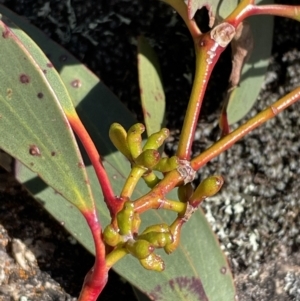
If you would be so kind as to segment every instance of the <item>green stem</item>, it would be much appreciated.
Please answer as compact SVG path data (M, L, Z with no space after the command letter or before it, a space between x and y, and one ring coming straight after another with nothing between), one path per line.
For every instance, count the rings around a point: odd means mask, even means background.
M181 215L185 213L187 207L187 203L185 203L178 201L165 199L157 198L152 198L151 200L147 201L146 207L144 204L141 207L139 202L137 205L135 203L135 212L140 213L150 209L163 209L173 211Z
M171 200L165 199L167 200L162 201L160 207L159 205L159 209L161 209L170 210L175 212L179 214L179 215L183 215L185 212L187 207L187 203L180 202L180 201Z
M185 221L182 217L178 216L174 221L170 227L170 231L171 233L173 238L173 242L164 248L167 254L173 253L177 248L180 242L181 231L183 224L184 226Z
M125 201L130 198L138 182L143 175L143 174L148 170L139 166L133 166L129 175L125 183L121 193L121 199L125 199L123 200Z
M191 94L188 106L186 115L184 121L178 146L177 155L180 159L186 160L190 160L191 149L197 124L199 115L207 85L209 79L214 66L223 50L215 41L211 39L209 33L201 36L195 43L196 65L195 75ZM213 54L213 56L209 54Z
M153 188L160 180L156 174L152 171L146 174L144 174L143 179L148 187L151 188Z
M118 247L115 249L107 255L105 261L106 259L106 265L109 269L110 268L117 262L121 259L128 254L128 252L125 248L121 247Z

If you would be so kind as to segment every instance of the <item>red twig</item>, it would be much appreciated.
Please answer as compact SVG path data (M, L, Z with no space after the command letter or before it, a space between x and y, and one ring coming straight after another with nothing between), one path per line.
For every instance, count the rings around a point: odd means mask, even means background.
M105 259L105 246L102 239L101 227L99 222L97 218L96 210L92 211L94 212L84 211L82 212L90 228L92 233L95 246L95 262L93 267L88 273L85 278L81 292L78 301L95 301L102 291L105 286L107 282L108 276L108 270Z
M244 124L215 143L198 156L191 161L191 165L193 169L197 170L204 166L208 162L229 148L235 143L250 132L281 112L289 106L294 103L300 99L300 87L299 87L282 98L272 105L249 120Z
M255 5L251 4L247 5L241 5L230 15L225 20L234 26L237 27L239 23L241 23L245 18L256 15L271 15L291 18L300 21L300 6L278 5Z
M114 194L110 181L104 167L100 156L97 149L87 131L77 115L75 116L67 116L71 126L73 130L79 138L83 145L89 157L94 168L100 184L101 186L105 201L112 217L119 211L120 207L120 203L118 199Z

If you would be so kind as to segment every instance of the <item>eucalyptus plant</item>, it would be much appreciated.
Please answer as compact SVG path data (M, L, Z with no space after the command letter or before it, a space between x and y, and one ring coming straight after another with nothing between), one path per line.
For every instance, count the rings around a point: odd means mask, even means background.
M192 184L196 172L251 131L279 113L300 98L300 88L296 89L233 131L229 126L247 112L251 105L236 117L232 117L231 108L244 99L236 99L242 69L254 49L251 29L245 21L248 17L265 14L292 18L300 22L300 6L274 5L259 5L250 0L233 3L218 13L219 1L209 1L210 29L206 34L201 32L194 18L194 13L208 1L164 0L180 14L191 34L194 44L196 57L194 81L176 154L170 158L160 151L169 135L169 129L160 127L164 122L164 95L155 55L143 37L139 41L139 77L145 117L145 125L135 122L128 112L100 82L95 76L57 45L50 41L37 30L1 6L1 37L0 76L1 80L0 107L0 147L16 159L16 178L31 190L35 197L44 201L44 207L62 221L77 239L95 255L95 264L86 276L78 301L96 300L107 283L108 271L113 267L122 275L155 300L235 300L235 291L229 267L199 205L207 198L217 193L222 188L223 180L222 175L212 175L205 179L194 189ZM227 97L220 118L221 138L203 152L193 158L191 149L204 95L213 69L221 54L230 43L232 47L233 61ZM75 135L79 138L85 151L80 151ZM90 160L83 160L86 153ZM142 138L145 130L148 138ZM243 86L243 94L248 88ZM70 65L63 65L67 60Z

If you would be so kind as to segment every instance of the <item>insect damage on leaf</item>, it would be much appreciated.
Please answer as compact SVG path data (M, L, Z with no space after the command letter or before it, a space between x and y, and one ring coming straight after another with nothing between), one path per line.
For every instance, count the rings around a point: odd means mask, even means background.
M181 295L185 297L185 300L192 300L207 301L209 300L204 290L202 283L199 278L193 277L177 277L172 279L161 285L157 285L154 290L150 294L152 300L159 301L171 300L169 296L174 294L174 301L176 298L177 292L180 292Z
M209 19L209 27L212 28L214 24L215 20L215 15L213 11L212 6L207 2L209 1L197 0L184 0L188 8L188 18L191 20L194 16L197 11L203 7L206 7L207 11L208 9Z
M250 56L252 52L253 48L253 37L252 32L250 26L247 22L242 22L244 23L240 23L236 30L236 33L231 42L232 54L232 69L229 81L229 91L236 87L239 83L243 66Z

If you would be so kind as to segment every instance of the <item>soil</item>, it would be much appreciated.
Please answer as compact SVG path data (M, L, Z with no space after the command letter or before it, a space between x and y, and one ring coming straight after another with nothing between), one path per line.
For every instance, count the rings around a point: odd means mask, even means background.
M252 133L219 158L208 164L198 176L197 181L209 174L220 173L225 177L225 186L219 194L203 205L208 217L230 261L234 274L239 301L257 300L300 301L300 240L299 231L300 185L298 180L300 172L299 153L300 148L299 131L299 104L295 104L277 117ZM75 55L103 80L140 120L142 115L139 103L139 91L137 82L135 38L144 33L151 40L160 60L167 99L168 126L173 134L167 145L167 153L172 154L175 150L191 85L189 78L193 73L193 46L187 30L170 8L158 1L135 0L69 1L0 0L6 6L29 20ZM83 248L52 218L14 180L12 175L2 170L0 176L0 301L24 300L76 300L86 273L93 264L93 257ZM295 21L275 17L274 37L272 55L264 86L256 104L249 115L253 115L300 84L300 25ZM208 92L198 130L199 138L193 147L194 154L199 153L216 139L219 132L217 119L222 99L221 91L225 91L230 68L230 51L226 51L216 67ZM130 286L111 271L108 284L99 300L137 300ZM197 16L205 25L207 11L203 10ZM283 4L299 4L299 0L291 1L276 1Z

